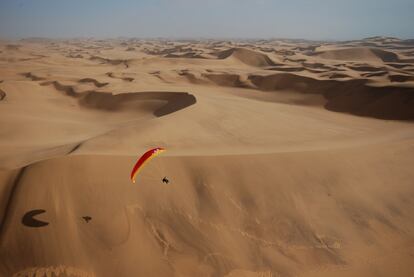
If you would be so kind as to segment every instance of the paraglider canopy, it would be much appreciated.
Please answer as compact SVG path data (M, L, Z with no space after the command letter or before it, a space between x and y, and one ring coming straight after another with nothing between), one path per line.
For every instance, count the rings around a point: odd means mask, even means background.
M138 173L147 162L156 156L160 154L165 151L167 151L165 149L161 147L156 147L158 148L151 149L144 153L136 163L132 170L130 177L132 182L135 183L135 179Z

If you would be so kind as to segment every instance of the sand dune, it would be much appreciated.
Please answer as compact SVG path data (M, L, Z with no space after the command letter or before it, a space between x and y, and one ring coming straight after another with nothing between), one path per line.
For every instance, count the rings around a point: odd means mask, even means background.
M202 77L204 77L211 81L215 84L220 86L241 87L248 87L247 81L247 77L246 80L242 80L242 76L238 75L238 74L218 73L208 73L210 74L205 73L207 74L202 74Z
M258 52L247 49L241 48L230 48L232 49L225 50L214 54L218 59L222 59L233 58L244 63L248 65L255 66L263 67L264 66L270 66L274 65L274 63L266 54L258 53Z
M28 73L22 73L22 77L23 76L27 78L29 78L33 81L38 81L45 80L45 78L41 77L39 77L35 75L30 72L26 72Z
M325 107L331 110L387 119L414 119L414 97L413 90L409 88L388 86L384 87L375 87L369 86L365 80L333 81L335 80L317 80L307 77L290 74L274 74L276 75L259 76L252 75L248 77L256 87L261 90L292 90L307 94L320 94L324 96L326 100ZM343 76L334 76L330 75L330 77L343 78ZM350 77L346 74L345 77Z
M115 73L109 72L105 74L107 75L107 76L111 78L116 78L120 79L124 81L131 82L135 79L131 77L118 77L113 74Z
M97 56L93 56L89 59L93 61L98 61L102 63L107 63L113 65L118 65L122 64L127 68L129 67L128 62L127 60L115 59L110 59L104 58Z
M58 40L32 38L16 42L0 41L0 276L103 276L221 276L225 277L328 276L413 276L414 234L413 196L414 130L414 65L409 54L414 51L412 41L385 37L375 37L362 40L341 42L310 42L303 40L226 41L109 39L105 40L84 39ZM133 185L129 179L130 171L138 156L151 147L165 147L167 151L147 164ZM168 185L161 181L165 176L170 181Z
M126 93L116 95L92 91L81 95L79 102L83 106L110 111L118 111L122 109L127 109L136 110L135 105L130 105L135 102L144 100L148 101L155 100L160 100L167 101L167 104L153 111L155 116L163 116L187 107L196 103L196 98L191 94L179 92L152 92Z
M414 81L414 76L410 75L405 75L395 74L393 75L389 75L389 78L391 82L401 82Z
M171 187L163 187L149 173L143 175L138 189L130 184L127 175L134 157L104 156L77 156L48 161L26 168L13 195L13 212L6 219L6 231L2 233L3 248L11 249L9 256L20 255L11 230L16 230L26 238L23 246L28 249L24 261L27 265L38 262L37 249L44 247L40 236L20 225L18 216L28 208L41 205L48 213L42 217L50 222L50 228L43 228L44 236L49 238L47 250L42 251L42 259L59 261L64 264L76 264L80 270L93 272L98 276L154 274L161 276L176 274L215 274L220 276L233 275L238 269L249 268L252 273L269 271L276 276L298 274L302 276L327 275L343 272L358 276L361 269L365 274L372 264L384 272L397 272L404 277L413 273L408 253L410 245L401 233L413 229L412 205L408 194L412 193L407 173L399 166L401 162L413 162L412 155L404 154L412 141L384 153L395 151L400 155L391 159L383 160L384 146L342 151L289 153L272 155L163 158L160 162L162 168L174 181ZM36 183L41 177L43 190L54 191L51 200L45 202ZM383 251L392 251L386 260L398 261L401 266L397 269L390 263L384 264ZM87 213L93 215L92 221L86 225L80 218ZM32 204L17 201L26 195L32 195ZM103 264L92 258L97 251L107 262ZM357 171L366 164L370 164L369 170ZM349 185L351 178L358 178L359 182ZM291 175L299 169L303 171L301 175ZM58 182L50 171L59 174ZM70 251L83 254L71 257ZM73 249L65 251L53 251L53 249ZM356 152L361 158L355 161ZM226 186L222 186L222 180L226 180ZM385 185L379 186L378 179ZM123 258L115 261L114 256ZM384 166L391 170L383 171ZM397 177L401 182L395 183Z
M99 87L97 88L105 86L109 83L106 83L100 82L95 79L91 78L85 78L81 79L77 82L84 83L92 83L97 87Z
M364 47L365 48L353 48L337 49L325 51L318 53L314 53L322 58L329 59L337 60L354 61L361 61L384 62L399 62L400 60L397 54L392 52L380 49Z

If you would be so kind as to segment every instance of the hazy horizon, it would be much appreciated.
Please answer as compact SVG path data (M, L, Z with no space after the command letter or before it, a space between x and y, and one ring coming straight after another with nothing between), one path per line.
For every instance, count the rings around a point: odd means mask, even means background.
M150 0L135 1L129 0L113 1L107 0L101 1L93 0L83 1L23 0L19 1L3 0L0 4L0 37L14 39L33 37L62 38L87 37L102 38L127 37L152 38L204 38L231 39L244 38L248 39L275 38L319 40L344 40L357 39L375 36L389 36L401 38L414 38L414 16L414 2L406 0L388 1L382 0L378 1L368 0L362 2L354 0L338 3L326 0L307 1L303 0L294 0L287 3L277 0L262 0L253 2L245 0L204 1L198 0Z

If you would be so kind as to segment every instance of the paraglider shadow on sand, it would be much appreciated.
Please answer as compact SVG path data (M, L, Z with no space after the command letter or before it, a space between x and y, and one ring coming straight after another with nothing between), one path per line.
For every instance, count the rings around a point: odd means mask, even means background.
M22 218L22 224L28 227L36 228L41 227L43 227L49 225L49 223L47 222L36 219L35 216L45 213L46 211L42 209L34 209L36 210L31 210L25 213L23 217Z
M155 91L135 92L115 94L104 92L95 91L77 92L75 90L72 86L62 84L56 81L45 82L40 85L53 85L58 90L63 92L67 95L78 99L79 104L85 107L108 111L131 110L135 108L133 104L136 102L148 100L161 101L165 101L168 103L152 112L155 116L159 117L170 114L179 110L183 109L196 103L197 101L195 96L186 92L175 92Z
M49 223L49 222L44 221L34 218L37 216L46 213L46 210L42 209L35 209L29 211L24 214L21 221L24 226L35 228L44 227L50 224ZM81 218L87 223L92 220L92 216L82 216Z

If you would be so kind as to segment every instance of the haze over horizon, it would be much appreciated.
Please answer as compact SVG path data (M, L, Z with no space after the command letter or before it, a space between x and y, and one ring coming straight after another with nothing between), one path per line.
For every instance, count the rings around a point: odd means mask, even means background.
M210 1L168 0L143 0L137 1L127 0L115 1L105 0L101 1L93 0L84 1L22 0L18 1L2 0L0 4L0 38L46 37L55 38L88 37L106 38L111 37L138 37L153 38L157 37L174 38L298 38L318 40L340 40L355 39L380 35L407 38L414 38L414 16L414 2L407 0L388 1L382 0L378 1L370 0L360 1L352 0L344 2L321 0L312 1L298 0L289 1L269 0L252 1L242 0Z

